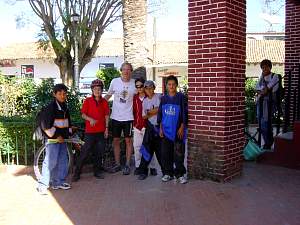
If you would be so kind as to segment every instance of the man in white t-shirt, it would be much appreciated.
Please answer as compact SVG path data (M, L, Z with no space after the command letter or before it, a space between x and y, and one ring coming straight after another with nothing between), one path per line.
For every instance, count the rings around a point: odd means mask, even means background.
M113 145L114 149L115 165L111 168L111 172L117 172L121 170L120 161L120 138L122 131L124 135L126 144L126 163L122 170L124 175L130 175L130 164L131 156L133 151L132 146L132 139L131 141L132 134L133 112L133 97L136 92L135 81L131 79L131 75L133 68L130 63L124 62L121 67L121 77L115 78L112 80L107 94L105 97L108 101L113 94L114 96L111 117L112 121L112 125Z

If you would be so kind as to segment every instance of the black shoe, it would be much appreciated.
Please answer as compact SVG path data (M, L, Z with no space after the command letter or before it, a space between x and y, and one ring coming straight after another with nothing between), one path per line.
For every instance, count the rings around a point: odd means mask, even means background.
M145 180L147 177L147 175L145 174L141 174L138 176L138 180Z
M154 168L150 168L150 175L153 176L157 176L157 170Z
M94 173L94 176L98 179L104 179L104 174L100 172L96 172L98 173Z
M266 144L263 146L264 151L265 150L270 150L271 148L271 146Z
M115 173L121 171L121 166L117 164L116 164L107 171L110 173Z
M141 172L140 172L139 168L136 168L134 171L134 175L140 175Z
M74 174L74 176L72 178L72 182L76 182L80 179L80 175L78 174Z
M126 165L125 165L123 169L122 168L123 174L124 175L129 175L130 173L130 167Z

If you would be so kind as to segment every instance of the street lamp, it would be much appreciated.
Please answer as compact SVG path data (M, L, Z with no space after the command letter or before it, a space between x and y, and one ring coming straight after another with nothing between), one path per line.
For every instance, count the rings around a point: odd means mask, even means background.
M80 19L80 15L75 12L71 16L71 21L74 26L74 40L75 44L74 49L74 59L75 57L74 64L74 77L75 85L74 85L77 90L79 89L79 69L78 52L78 36L77 32L78 24Z

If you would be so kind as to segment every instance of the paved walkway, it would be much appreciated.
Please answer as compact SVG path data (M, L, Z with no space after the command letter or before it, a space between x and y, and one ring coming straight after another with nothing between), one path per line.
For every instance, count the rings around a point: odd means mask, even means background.
M244 168L244 172L242 177L225 184L209 181L191 180L188 184L182 185L174 182L162 183L159 176L148 178L144 181L138 181L133 175L125 176L118 174L106 174L105 180L95 180L91 174L84 174L80 182L73 184L73 188L68 191L53 191L47 196L40 196L35 190L35 181L31 175L14 175L8 172L0 172L0 225L65 225L69 224L84 225L175 225L294 225L300 225L300 171L251 163L247 163Z

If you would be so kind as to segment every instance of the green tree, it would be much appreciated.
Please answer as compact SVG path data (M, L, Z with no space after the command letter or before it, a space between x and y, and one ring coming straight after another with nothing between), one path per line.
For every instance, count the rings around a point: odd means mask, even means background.
M51 44L52 47L56 55L54 62L59 68L61 78L65 84L72 85L74 78L73 70L74 60L71 54L72 50L75 51L75 37L77 37L78 43L78 50L79 72L83 69L86 64L89 63L96 52L100 39L106 28L120 17L119 12L122 5L121 0L92 0L88 1L84 0L29 0L29 3L33 11L42 22L42 32L47 35L42 35L40 42L46 49ZM71 22L71 16L76 13L79 13L79 20L76 24Z
M112 80L113 79L120 76L120 71L114 68L106 68L104 69L98 70L96 74L96 77L100 79L104 82L104 85L106 90L108 89L110 84Z

